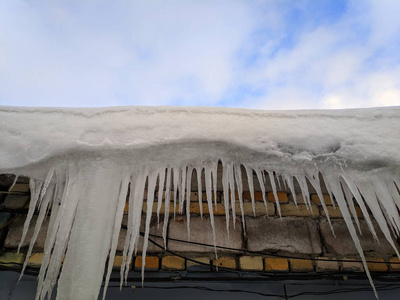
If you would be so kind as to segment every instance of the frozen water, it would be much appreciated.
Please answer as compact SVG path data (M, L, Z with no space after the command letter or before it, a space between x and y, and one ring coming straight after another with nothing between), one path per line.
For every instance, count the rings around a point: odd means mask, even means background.
M132 255L138 251L143 251L143 259L146 254L153 203L156 207L158 221L162 204L165 211L163 234L165 243L170 207L186 213L188 218L188 239L190 239L190 196L192 177L197 179L199 201L201 205L203 175L210 220L215 244L214 214L217 186L217 165L222 162L223 204L226 208L226 227L229 235L229 218L244 214L242 194L244 184L248 183L254 212L254 186L259 183L266 208L265 185L269 180L276 199L279 186L285 184L295 196L295 180L299 184L306 205L310 208L309 184L315 189L330 222L327 208L322 196L320 177L321 175L329 192L336 200L365 267L367 275L370 276L356 231L360 229L354 201L358 204L373 236L377 237L368 210L372 213L380 229L398 254L394 239L400 234L400 209L400 107L391 108L321 111L263 111L213 108L133 107L94 109L61 109L0 107L2 146L0 150L0 172L29 176L32 198L23 231L21 244L25 237L35 209L40 210L28 251L30 253L47 212L51 211L42 265L38 279L37 300L52 294L58 278L57 299L97 299L106 267L106 285L109 280L118 240L127 193L129 197L128 223L121 272L121 285L126 282ZM142 209L145 192L147 200L143 249L138 249ZM239 203L240 212L236 212L236 203ZM253 182L254 173L258 182ZM276 205L280 214L279 201Z

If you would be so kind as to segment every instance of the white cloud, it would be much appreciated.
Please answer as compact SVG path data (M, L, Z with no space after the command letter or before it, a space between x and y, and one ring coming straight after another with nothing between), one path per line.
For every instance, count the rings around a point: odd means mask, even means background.
M130 1L114 3L110 2L29 2L17 1L3 1L0 7L0 105L82 106L137 105L222 105L272 109L334 108L400 105L400 54L397 48L400 42L400 3L393 1L349 1L346 12L325 18L320 16L320 10L313 11L314 1L289 2L285 1ZM306 16L296 20L297 15Z

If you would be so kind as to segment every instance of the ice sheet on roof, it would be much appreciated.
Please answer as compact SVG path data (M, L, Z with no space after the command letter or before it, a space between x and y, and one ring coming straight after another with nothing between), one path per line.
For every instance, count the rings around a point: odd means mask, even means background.
M211 108L159 107L130 107L87 109L61 109L0 107L0 134L2 142L0 149L0 173L12 173L31 177L32 198L24 230L23 240L35 209L40 209L34 232L38 233L47 211L52 207L43 260L38 281L37 299L42 299L53 291L58 277L57 299L92 299L97 297L102 283L104 266L107 265L106 282L111 272L128 189L130 186L128 225L120 283L127 278L129 261L136 249L146 252L151 210L147 212L144 249L137 249L145 185L147 180L148 206L157 201L158 210L164 200L167 214L169 205L178 205L181 211L189 211L189 202L184 192L191 189L192 176L204 176L211 223L213 224L212 193L216 193L217 163L222 162L222 181L227 218L227 229L229 233L229 220L244 211L235 212L235 202L242 204L241 192L243 180L247 180L253 196L253 173L262 187L269 181L276 195L276 175L294 192L294 181L298 182L309 206L308 181L322 198L319 174L323 177L328 191L335 197L370 278L361 246L356 233L358 221L353 202L359 205L372 233L376 235L368 212L368 208L388 240L396 250L394 238L399 235L400 223L400 107L387 108L322 111L269 111ZM153 198L157 184L165 190L166 197ZM239 199L227 197L232 190L239 190ZM31 253L36 236L34 235L28 249ZM168 220L167 215L163 222L165 236ZM167 191L174 191L172 199ZM322 199L323 209L329 215Z

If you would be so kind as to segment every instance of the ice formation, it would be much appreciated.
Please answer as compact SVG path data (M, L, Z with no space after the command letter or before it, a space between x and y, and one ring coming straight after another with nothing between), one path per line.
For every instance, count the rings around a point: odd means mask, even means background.
M57 299L97 299L106 267L106 287L110 276L127 195L129 189L128 226L121 271L121 284L126 280L130 258L138 250L146 255L151 209L147 209L144 249L137 249L144 195L146 185L148 208L155 202L159 214L163 199L161 193L154 197L157 187L165 191L164 206L167 215L171 204L189 216L189 202L184 192L191 189L191 178L204 176L211 223L213 226L212 194L216 192L217 164L222 161L223 204L226 208L227 230L229 235L229 219L243 213L242 185L247 181L254 206L253 173L265 195L265 182L270 180L275 195L281 180L294 193L295 180L300 186L307 205L311 204L307 185L308 181L321 197L323 208L328 216L320 185L320 174L330 194L335 197L364 265L368 277L373 285L356 231L359 226L353 200L358 204L375 238L376 234L368 210L372 213L384 235L396 251L394 238L399 235L400 223L400 107L387 108L327 111L263 111L215 108L129 107L94 109L64 109L0 107L0 114L2 145L0 149L0 173L11 173L29 176L32 196L23 234L23 241L35 209L40 210L29 249L28 258L44 219L51 208L50 223L45 244L44 256L38 279L37 299L44 299L51 294L57 282ZM163 220L163 229L165 239L168 215ZM235 211L235 201L239 202L240 211ZM239 191L239 198L235 199L234 193L235 189Z

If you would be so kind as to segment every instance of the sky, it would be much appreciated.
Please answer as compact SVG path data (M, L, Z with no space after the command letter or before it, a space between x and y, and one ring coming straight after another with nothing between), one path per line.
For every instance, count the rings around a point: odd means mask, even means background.
M210 106L267 109L321 109L390 106L400 105L400 1L394 0L299 0L239 1L235 0L101 1L37 1L3 0L0 4L0 105L16 106L88 107L139 105L161 105Z

